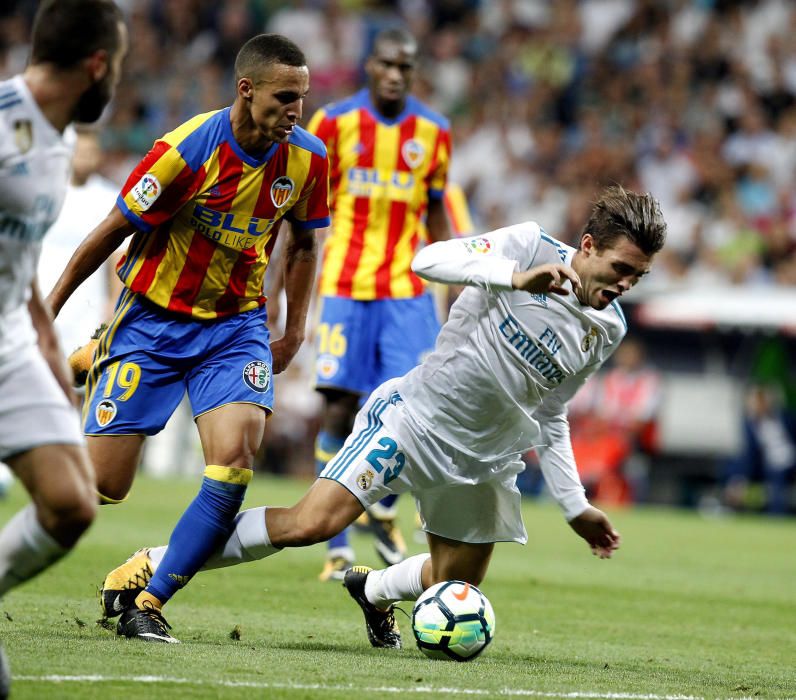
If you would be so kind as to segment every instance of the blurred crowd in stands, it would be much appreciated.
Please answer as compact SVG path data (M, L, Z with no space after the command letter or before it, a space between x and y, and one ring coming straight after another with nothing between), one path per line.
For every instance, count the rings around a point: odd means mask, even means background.
M306 50L311 70L311 92L305 107L307 120L317 106L353 91L362 82L362 62L378 29L397 24L408 26L422 42L422 62L414 91L453 120L454 132L453 180L464 186L477 228L489 229L532 217L561 238L575 242L583 212L597 188L612 181L653 192L662 203L671 235L657 266L655 284L796 285L796 4L788 0L399 0L311 0L288 2L269 0L119 0L129 16L132 48L126 64L126 75L102 136L107 150L106 175L119 182L155 138L193 114L227 105L233 98L232 64L237 49L250 35L265 30L287 34ZM5 0L0 21L0 75L12 74L24 65L34 0Z
M118 0L129 18L131 46L122 83L100 133L105 152L102 173L118 186L155 138L195 114L229 105L234 97L233 62L237 50L253 33L275 31L293 38L307 52L312 86L305 104L305 122L320 105L353 92L363 83L362 65L376 32L393 25L407 26L419 39L422 59L413 92L452 120L454 145L451 179L464 188L476 230L487 230L532 218L552 234L575 245L595 192L608 182L652 192L660 201L670 230L667 245L659 257L646 289L712 285L796 286L796 3L789 0L309 0ZM5 0L0 6L0 78L23 68L35 0ZM286 440L310 448L319 404L308 388L301 362L282 381L296 386L280 394L292 396L272 429L294 434ZM297 452L285 449L285 461Z

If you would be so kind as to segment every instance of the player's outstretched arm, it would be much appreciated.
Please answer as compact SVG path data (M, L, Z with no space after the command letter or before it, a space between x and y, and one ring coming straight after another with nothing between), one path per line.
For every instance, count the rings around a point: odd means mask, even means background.
M619 548L621 537L619 533L615 530L605 514L597 508L589 506L584 512L569 521L570 527L590 545L593 554L603 559L610 558L615 550Z
M118 208L114 207L105 219L94 229L88 235L78 247L47 298L54 317L59 313L63 305L84 280L88 277L119 248L125 238L134 233L136 229L127 220Z
M317 245L315 229L302 229L290 224L290 236L286 244L284 254L285 261L284 286L286 297L286 315L284 336L271 343L273 370L276 375L285 370L298 350L305 337L307 313L314 283L317 260Z

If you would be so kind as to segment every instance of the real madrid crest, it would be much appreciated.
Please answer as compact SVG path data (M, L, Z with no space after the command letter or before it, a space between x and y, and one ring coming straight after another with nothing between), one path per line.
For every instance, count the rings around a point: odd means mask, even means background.
M358 475L357 480L357 485L364 491L368 490L372 484L374 476L373 472L368 469Z
M286 176L281 176L272 183L270 190L270 194L273 204L278 208L279 208L286 204L293 192L295 187L293 180Z
M32 122L29 120L16 120L14 123L14 141L20 153L26 153L33 146L33 137Z
M581 343L581 348L584 353L589 351L593 345L597 337L598 333L596 328L592 327L588 333L584 337Z

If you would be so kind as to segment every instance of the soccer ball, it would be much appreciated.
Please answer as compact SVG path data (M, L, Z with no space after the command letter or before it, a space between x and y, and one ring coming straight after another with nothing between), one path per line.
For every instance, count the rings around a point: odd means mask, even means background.
M494 637L495 625L495 616L490 602L477 587L459 580L450 580L433 585L420 596L414 606L412 616L413 633L419 649L427 656L434 659L450 659L458 661L468 661L482 653Z

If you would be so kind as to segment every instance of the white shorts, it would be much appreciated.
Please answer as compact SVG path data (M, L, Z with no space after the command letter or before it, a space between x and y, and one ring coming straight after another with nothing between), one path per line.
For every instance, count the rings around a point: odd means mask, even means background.
M337 455L327 465L319 477L337 481L348 490L367 508L388 494L413 493L425 532L467 543L484 543L511 541L526 544L527 535L521 516L521 497L516 485L516 477L525 467L519 459L499 464L480 462L441 441L417 423L394 388L395 379L382 385L373 393L357 415L352 432Z
M78 412L68 401L37 346L28 346L11 360L4 358L0 363L0 461L42 445L55 444L84 444Z

